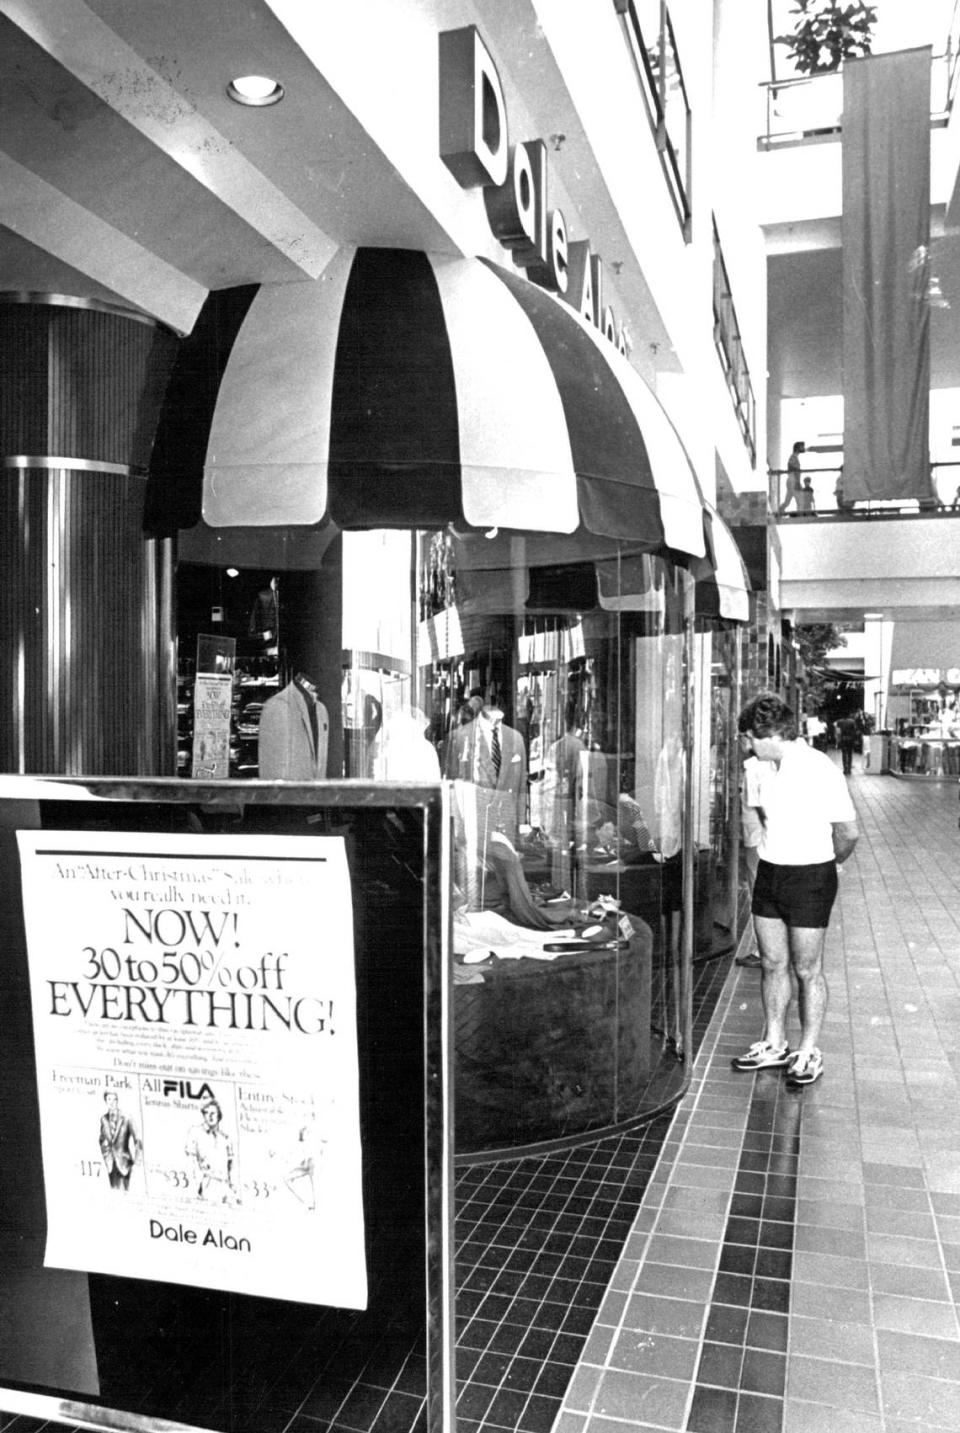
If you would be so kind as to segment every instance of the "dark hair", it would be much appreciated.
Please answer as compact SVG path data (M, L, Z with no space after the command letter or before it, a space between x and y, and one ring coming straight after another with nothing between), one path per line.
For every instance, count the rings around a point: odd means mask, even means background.
M796 739L798 735L798 727L796 717L792 710L783 700L773 693L761 693L751 701L741 710L738 720L738 732L743 733L752 732L755 736L762 737L777 735L788 741Z
M205 1113L207 1109L212 1108L217 1110L218 1121L222 1122L223 1116L222 1108L216 1098L210 1097L201 1104L200 1109L201 1113Z

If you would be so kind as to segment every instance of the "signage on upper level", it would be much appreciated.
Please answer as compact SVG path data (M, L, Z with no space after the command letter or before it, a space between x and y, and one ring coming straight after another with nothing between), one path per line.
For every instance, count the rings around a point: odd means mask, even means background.
M960 686L960 667L952 667L947 669L935 668L895 669L891 672L891 685L910 687L936 687L942 684L952 687Z
M589 241L569 241L563 212L548 206L548 150L542 138L510 145L507 112L500 76L483 40L473 24L439 35L439 150L441 158L463 188L481 187L491 232L535 283L557 293L624 354L627 348L624 332L611 307L604 303L602 259L591 252Z

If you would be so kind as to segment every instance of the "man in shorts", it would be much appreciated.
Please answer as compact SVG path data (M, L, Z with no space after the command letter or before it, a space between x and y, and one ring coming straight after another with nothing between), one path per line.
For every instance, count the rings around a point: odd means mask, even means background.
M827 989L822 966L826 929L838 887L837 866L851 854L858 838L856 816L844 776L827 754L817 751L799 738L797 722L792 710L777 695L761 694L740 712L738 727L759 762L756 798L762 830L751 909L762 961L761 994L765 1019L764 1037L731 1063L739 1071L785 1066L789 1085L811 1085L822 1074L823 1064L817 1041L827 1008ZM791 1051L786 1039L786 1015L792 992L791 973L797 982L801 1033L800 1043Z

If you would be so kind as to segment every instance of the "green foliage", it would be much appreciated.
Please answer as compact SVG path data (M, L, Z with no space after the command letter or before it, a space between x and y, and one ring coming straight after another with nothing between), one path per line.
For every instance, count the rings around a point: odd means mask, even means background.
M775 37L774 43L787 46L798 73L814 75L836 71L844 60L864 57L871 53L872 30L876 20L876 7L859 1L843 5L834 0L797 0L797 6L789 13L798 17L792 34Z
M825 666L827 655L837 648L847 646L847 640L837 625L830 623L797 625L794 632L802 665L801 681L804 692L804 705L811 710L817 709L823 705L826 695L826 684L829 679L829 674Z

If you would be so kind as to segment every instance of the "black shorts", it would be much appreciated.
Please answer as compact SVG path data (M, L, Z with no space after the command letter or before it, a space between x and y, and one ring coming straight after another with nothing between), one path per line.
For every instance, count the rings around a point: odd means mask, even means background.
M804 865L776 865L760 859L752 897L752 913L756 916L779 919L789 927L823 928L827 926L838 889L836 861Z

